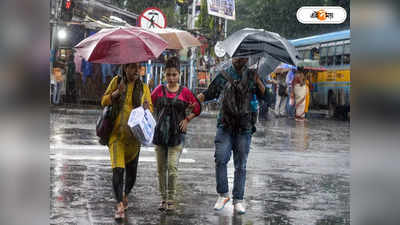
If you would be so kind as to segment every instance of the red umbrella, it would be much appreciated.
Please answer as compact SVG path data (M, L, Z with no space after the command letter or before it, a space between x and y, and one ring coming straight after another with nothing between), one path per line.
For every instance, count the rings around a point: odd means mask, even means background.
M136 27L130 27L128 28L122 28L102 29L97 33L83 40L75 46L75 48L81 56L90 62L97 63L120 64L124 64L144 61L157 58L167 47L168 43L158 35L149 31Z

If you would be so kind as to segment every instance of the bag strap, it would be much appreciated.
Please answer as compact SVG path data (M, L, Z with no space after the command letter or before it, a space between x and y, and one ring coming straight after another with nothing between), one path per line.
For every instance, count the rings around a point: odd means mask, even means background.
M181 93L183 89L183 88L184 87L180 86L178 91L173 100L173 103L175 103L175 102Z
M242 74L242 78L241 80L243 84L247 84L248 80L249 80L249 76L256 72L255 70L247 70L247 71L246 73L244 68L246 67L243 67L241 72Z
M234 84L234 80L233 79L225 70L222 70L220 71L222 76L232 84ZM248 78L248 74L246 74L250 72L250 71L246 73L243 70L242 73L242 78L240 82L241 83L244 85L246 85Z
M225 70L222 70L220 71L222 76L232 84L234 83L233 78L229 75L228 74Z
M163 98L164 97L166 97L165 85L162 85Z
M175 102L181 93L183 89L183 88L184 87L180 86L177 93L176 94L172 101L172 103L176 103ZM163 97L166 97L166 94L165 87L166 89L165 85L162 85Z

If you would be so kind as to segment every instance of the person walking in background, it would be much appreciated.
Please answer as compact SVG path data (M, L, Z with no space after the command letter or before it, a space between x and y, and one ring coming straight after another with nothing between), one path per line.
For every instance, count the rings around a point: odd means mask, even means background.
M68 56L65 64L66 70L66 101L70 103L75 103L76 101L76 87L75 80L76 66L74 62L74 53L71 51Z
M179 160L184 144L184 138L189 122L194 118L199 115L201 111L201 107L200 103L189 89L180 85L179 81L180 75L180 65L178 57L173 57L167 60L165 71L166 85L160 85L154 89L151 95L151 99L155 107L155 115L157 123L153 140L155 147L157 161L157 165L159 188L162 200L159 207L161 211L165 210L172 211L176 209L176 188ZM189 115L185 113L188 108L192 109Z
M115 118L114 126L108 144L110 155L112 170L112 183L113 189L117 203L115 215L115 219L123 219L125 216L124 210L128 209L128 195L135 184L139 159L140 143L132 134L127 123L131 112L135 108L142 106L146 109L153 110L150 94L148 86L141 81L138 71L139 67L139 63L123 64L122 71L122 78L115 76L110 83L105 93L102 98L101 103L102 107L112 105ZM124 171L125 173L125 189L124 186Z
M217 121L217 131L215 139L215 152L214 156L215 160L216 180L216 189L218 196L217 200L214 206L214 210L222 210L226 204L230 200L227 173L227 165L230 160L232 151L235 170L234 174L233 189L233 203L235 212L241 214L245 214L245 206L243 202L245 189L247 159L250 149L251 138L255 130L254 112L257 112L257 106L253 104L256 97L265 99L265 87L258 74L254 71L249 70L247 66L248 58L232 58L232 65L226 69L219 72L206 91L198 95L198 99L202 102L218 98L222 92L223 95L220 112Z
M269 75L270 77L271 87L272 95L271 102L271 106L270 106L273 110L275 109L275 105L277 92L277 74L273 72Z
M305 119L306 104L307 90L307 86L305 82L304 71L303 67L298 67L296 73L295 78L294 78L292 83L293 87L293 91L291 95L291 98L293 98L295 103L295 108L296 112L295 119L297 121L304 121Z
M278 73L277 75L276 88L277 88L276 93L275 112L275 116L278 117L285 117L286 115L286 111L287 97L288 95L287 90L287 86L285 80L285 78L286 72L282 73Z
M61 94L61 92L63 85L64 82L63 69L56 67L57 68L53 68L53 71L52 76L54 84L53 94L52 98L53 96L52 102L57 105L60 104Z
M295 69L290 69L286 76L287 94L287 96L291 96L293 92L293 87L292 83L295 76ZM288 117L290 118L294 118L295 110L295 108L293 104L290 104L290 98L285 98L287 99L286 104L286 108Z
M271 74L268 74L266 77L261 79L268 93L269 98L265 100L261 99L260 98L260 103L259 118L263 120L268 120L269 109L271 106L272 102L274 102L273 91L272 91L274 83L274 81L271 77Z

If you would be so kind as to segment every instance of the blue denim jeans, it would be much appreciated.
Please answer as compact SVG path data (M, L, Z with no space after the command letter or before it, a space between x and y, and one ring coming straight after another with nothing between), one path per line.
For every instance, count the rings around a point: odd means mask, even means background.
M244 192L245 188L246 174L246 167L248 155L250 147L251 139L251 134L232 134L222 128L218 128L217 131L215 141L215 158L216 174L217 192L221 195L226 196L229 191L228 181L227 174L227 165L233 152L234 165L235 169L234 174L234 183L232 192L234 201L239 201L243 200Z
M53 104L60 104L61 94L62 82L57 82L54 87L55 89L53 95Z

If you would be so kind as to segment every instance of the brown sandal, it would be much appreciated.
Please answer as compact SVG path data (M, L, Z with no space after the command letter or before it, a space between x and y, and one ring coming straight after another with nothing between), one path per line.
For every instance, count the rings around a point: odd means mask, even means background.
M158 210L163 211L167 210L167 202L163 200L163 202L162 200L159 206Z
M123 199L123 204L124 210L127 210L128 208L128 199L124 194Z
M121 220L125 218L125 215L123 203L119 203L117 206L117 209L115 213L115 220Z

